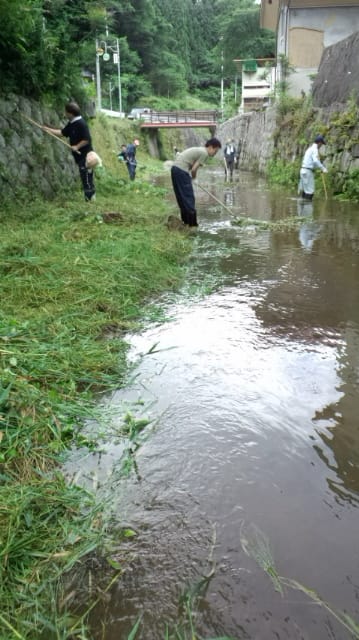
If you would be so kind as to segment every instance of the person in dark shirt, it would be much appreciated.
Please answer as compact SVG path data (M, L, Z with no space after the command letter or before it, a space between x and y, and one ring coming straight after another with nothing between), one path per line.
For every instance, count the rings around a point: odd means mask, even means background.
M140 144L138 139L135 139L133 142L128 144L126 148L126 159L127 167L130 179L130 180L134 180L136 175L136 166L137 168L136 153L137 147Z
M68 138L72 151L73 157L78 167L84 194L86 201L93 201L95 198L94 173L92 168L87 167L86 162L86 157L89 152L93 150L91 137L88 125L81 115L80 108L75 102L68 102L65 106L65 115L68 120L67 124L61 129L59 129L43 126L42 129L58 136L63 136Z

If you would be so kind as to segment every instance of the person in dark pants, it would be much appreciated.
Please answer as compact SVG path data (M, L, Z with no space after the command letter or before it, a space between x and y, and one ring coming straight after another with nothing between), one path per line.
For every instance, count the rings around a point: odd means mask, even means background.
M226 182L230 177L230 181L233 181L233 172L235 165L236 153L236 149L233 138L232 140L228 140L225 146L224 151L225 173Z
M128 144L126 148L126 158L127 167L130 179L130 180L134 180L136 175L136 169L137 165L136 156L136 152L137 148L140 144L138 139L134 139L133 142Z
M68 102L65 106L65 115L69 122L61 129L59 129L43 126L42 129L58 136L63 136L69 138L69 142L71 146L73 157L78 167L85 199L87 201L95 200L94 174L93 169L86 167L86 157L89 151L93 150L90 132L87 124L81 115L79 106L74 102Z
M172 183L175 195L180 211L183 224L193 227L198 226L193 187L192 180L196 178L199 167L203 165L210 157L214 157L221 147L221 142L215 138L211 138L205 143L204 147L191 147L178 154L171 169L171 175Z

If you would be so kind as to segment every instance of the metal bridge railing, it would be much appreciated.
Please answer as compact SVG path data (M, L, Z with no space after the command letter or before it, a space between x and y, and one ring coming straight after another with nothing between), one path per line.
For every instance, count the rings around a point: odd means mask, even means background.
M217 110L188 110L166 111L156 111L152 110L151 112L142 114L141 119L144 123L157 124L166 124L201 123L215 124L218 120L218 116L219 114Z

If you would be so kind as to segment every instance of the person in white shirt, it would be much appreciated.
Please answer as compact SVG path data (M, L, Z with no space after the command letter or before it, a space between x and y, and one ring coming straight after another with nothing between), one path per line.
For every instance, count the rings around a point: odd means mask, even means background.
M304 155L300 172L300 178L298 188L298 193L303 199L312 201L315 190L315 186L314 173L315 169L320 169L323 173L327 173L327 170L320 160L319 155L319 150L321 146L326 144L324 137L322 135L318 135L315 139L313 144L309 146Z

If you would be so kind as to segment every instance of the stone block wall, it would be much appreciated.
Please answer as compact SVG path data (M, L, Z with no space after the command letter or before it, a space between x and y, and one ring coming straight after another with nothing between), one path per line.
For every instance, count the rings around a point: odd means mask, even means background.
M69 186L78 178L78 172L70 150L58 140L42 131L39 127L30 123L25 117L28 117L40 124L46 124L60 128L65 121L62 113L56 113L34 101L15 95L0 98L0 198L16 197L23 191L31 191L32 195L37 192L42 196L50 198Z

